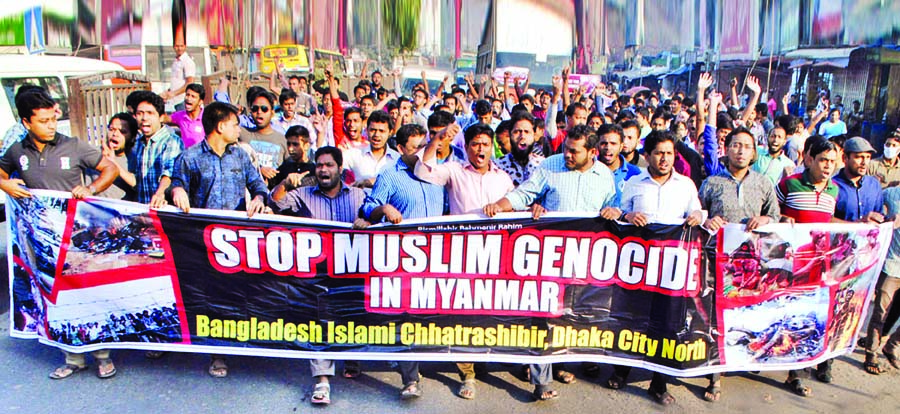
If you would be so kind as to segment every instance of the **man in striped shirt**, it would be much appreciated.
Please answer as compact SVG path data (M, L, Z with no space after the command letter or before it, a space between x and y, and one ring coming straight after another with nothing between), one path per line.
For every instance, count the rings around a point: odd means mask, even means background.
M353 223L357 220L358 211L365 197L364 191L360 188L345 186L341 179L343 160L342 152L335 147L327 146L318 149L315 154L317 185L301 187L301 182L305 173L300 174L296 173L291 174L271 191L270 206L276 213L326 220ZM333 360L316 359L310 360L312 376L318 379L310 399L311 403L324 405L331 403L329 377L334 376L335 370ZM359 369L357 364L346 364L344 377L349 377L347 365L352 366L358 376Z
M782 214L787 222L806 223L826 223L832 221L839 191L837 186L831 180L837 161L837 148L834 143L820 136L813 136L806 140L803 153L804 164L807 168L801 173L784 178L776 188L776 195L778 199ZM790 370L786 383L790 389L800 396L807 396L811 394L811 390L801 384L799 377L800 370ZM818 375L820 380L830 379L830 372L826 379L823 374L829 372L820 363ZM795 259L795 268L802 266Z
M830 222L835 210L839 190L836 184L832 183L831 177L834 172L837 160L837 149L835 144L819 136L814 136L807 140L804 149L804 159L807 169L801 173L784 178L776 188L776 193L781 209L781 214L791 221L798 223L825 223Z

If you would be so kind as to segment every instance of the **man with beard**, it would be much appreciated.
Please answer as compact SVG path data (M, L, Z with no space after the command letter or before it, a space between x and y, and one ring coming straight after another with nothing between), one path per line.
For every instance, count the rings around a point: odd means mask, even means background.
M508 174L516 187L528 180L534 170L537 169L544 160L543 156L534 153L535 139L534 118L530 113L523 111L516 111L511 119L512 129L510 134L511 146L511 151L496 162L497 166Z
M315 156L317 185L296 187L300 180L286 179L272 190L269 204L275 213L324 220L352 223L356 221L359 209L366 197L362 189L347 186L341 181L343 158L341 151L335 147L325 146L316 151ZM331 403L329 378L336 374L333 360L315 359L310 361L312 376L318 379L310 399L310 403L322 405ZM355 373L359 372L358 365L354 365Z
M641 135L641 129L638 123L633 120L627 120L622 122L621 121L622 133L622 149L620 153L628 163L644 168L648 165L645 158L640 156L637 150L637 146Z
M201 84L191 83L185 87L184 104L184 110L178 111L171 115L171 122L178 126L185 149L189 148L203 140L205 136L202 123L203 101L205 98L205 90Z
M249 144L256 153L260 172L264 179L269 180L277 176L277 169L283 162L289 158L284 135L274 129L271 123L274 112L275 97L271 92L262 91L252 99L249 109L256 127L252 129L241 128L240 142Z
M400 156L399 152L387 147L387 141L393 128L393 122L387 113L379 110L372 113L368 119L368 126L369 143L368 147L356 147L344 151L344 161L343 168L351 170L355 178L354 187L372 188L378 173L389 166L393 165Z
M618 206L626 180L641 173L641 168L626 161L624 156L621 153L623 146L623 140L624 132L622 128L614 124L603 124L597 129L598 141L598 160L603 164L607 166L613 174L615 181L616 196L612 205Z
M880 183L876 178L866 175L868 166L875 151L868 141L860 137L854 137L844 142L843 155L844 167L832 179L838 188L837 203L835 207L834 216L835 221L866 222L877 225L883 222L885 218L881 213L884 205L884 201ZM828 359L817 366L816 378L823 382L828 383L832 382L831 367L834 359Z
M501 212L512 211L522 211L532 206L532 215L536 219L546 211L563 212L583 212L600 214L601 209L611 206L616 194L614 179L608 168L596 161L598 142L596 133L587 125L579 125L568 131L563 147L563 153L548 157L527 181L497 201L485 204L483 210L485 215L492 217ZM574 382L574 375L558 369L554 374L551 364L530 364L530 380L535 386L532 396L537 400L547 400L557 398L559 394L549 386L554 376L562 382L569 383ZM543 200L543 205L535 205L536 200Z
M756 148L754 138L746 128L737 128L725 137L724 144L725 150L724 167L704 181L699 190L699 197L702 207L708 211L708 218L702 226L714 234L727 223L745 223L745 230L750 231L769 223L778 222L780 215L778 203L773 185L767 178L749 168L754 157ZM710 381L702 397L709 402L719 401L721 394L720 374L716 373L707 377ZM798 384L799 390L808 389Z
M625 213L624 220L641 228L651 223L674 224L683 224L689 227L699 225L703 220L703 215L695 186L691 179L674 171L675 151L675 137L670 131L652 131L645 140L645 156L648 160L647 171L627 182L622 196L621 211ZM654 321L651 325L658 325L662 327L657 333L666 336L673 332L665 332L678 324L673 322L671 309L675 309L682 299L656 293L636 291L628 293L628 300L645 304L648 313ZM654 372L648 391L655 401L663 405L668 405L676 401L667 390L668 375ZM607 384L611 389L618 389L625 385L631 367L617 365Z
M771 180L774 185L778 184L784 177L792 174L793 170L796 166L792 160L788 157L784 150L784 146L786 143L786 132L784 128L780 126L776 126L771 129L768 135L768 149L761 146L757 148L758 159L752 166L752 170L765 176Z

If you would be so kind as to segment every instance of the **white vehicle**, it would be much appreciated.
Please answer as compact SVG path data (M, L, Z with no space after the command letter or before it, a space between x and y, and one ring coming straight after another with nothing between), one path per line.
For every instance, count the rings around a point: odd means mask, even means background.
M115 71L125 71L123 67L115 63L85 58L61 56L15 55L0 55L0 84L4 93L4 97L0 99L0 130L1 138L17 123L21 122L15 107L15 94L19 87L26 83L40 86L47 90L55 101L59 103L62 114L57 127L57 131L66 135L71 135L67 82L67 78L83 76L102 72ZM5 202L5 194L0 190L0 210Z
M429 67L420 67L406 66L401 73L401 91L404 96L411 96L415 85L423 81L422 72L424 71L429 90L433 94L437 94L437 88L439 88L445 77L451 76L449 71L436 69ZM450 78L444 88L449 88L455 79Z
M3 89L5 99L0 99L0 133L4 134L16 123L20 122L15 106L15 94L20 86L27 83L37 85L46 89L54 99L59 103L62 114L57 129L61 134L70 135L67 78L84 76L96 73L112 71L125 71L123 67L116 63L84 58L60 56L0 55L0 83Z

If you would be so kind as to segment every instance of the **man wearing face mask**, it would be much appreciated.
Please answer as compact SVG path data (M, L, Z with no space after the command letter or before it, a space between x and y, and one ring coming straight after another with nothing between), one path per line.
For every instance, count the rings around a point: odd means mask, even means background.
M868 167L870 175L876 177L880 182L883 189L900 185L900 162L898 162L898 154L900 154L900 128L889 135L885 140L883 151L883 156L872 160Z

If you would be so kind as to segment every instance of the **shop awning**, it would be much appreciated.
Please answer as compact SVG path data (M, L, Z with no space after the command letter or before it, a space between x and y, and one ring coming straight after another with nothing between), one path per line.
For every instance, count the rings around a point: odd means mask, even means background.
M856 50L862 48L862 46L852 46L854 47L834 48L811 48L799 49L789 52L784 55L785 59L791 60L790 68L796 68L808 65L816 67L823 67L846 68L849 64L850 54Z
M614 72L614 74L622 78L635 79L651 76L658 76L665 73L669 71L668 67L664 66L651 66L647 67L642 67L638 69L623 71Z
M660 79L662 79L669 76L677 76L685 74L692 70L692 65L686 64L672 71L659 76Z

